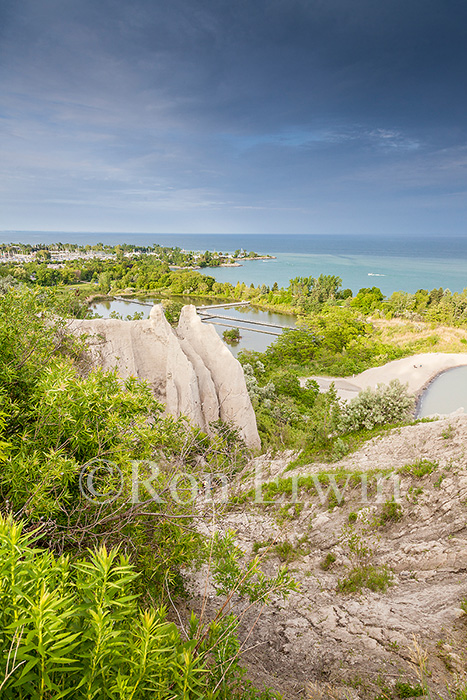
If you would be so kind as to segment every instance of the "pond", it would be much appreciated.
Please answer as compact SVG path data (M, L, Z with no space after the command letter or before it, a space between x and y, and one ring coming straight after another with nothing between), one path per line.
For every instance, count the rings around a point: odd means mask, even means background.
M453 412L460 408L464 408L467 413L467 366L463 366L453 368L444 372L434 379L423 393L420 400L417 412L417 417L422 418L436 413L443 414L448 414Z
M267 323L289 328L295 328L295 316L267 311L246 306L244 307L231 307L211 309L207 312L213 317L211 322L221 338L223 332L229 329L225 324L230 322L224 318L214 317L216 313L229 318L240 328L241 339L236 345L227 344L233 355L237 356L238 352L245 349L264 352L277 336L269 333L281 333L280 329L257 325L255 322ZM117 299L95 302L90 305L91 311L104 318L109 318L114 311L123 318L130 316L137 312L142 314L142 318L148 318L151 308L150 303L160 303L160 298L151 298L147 297L139 299ZM189 303L194 303L198 306L209 305L210 301L195 299L185 300Z

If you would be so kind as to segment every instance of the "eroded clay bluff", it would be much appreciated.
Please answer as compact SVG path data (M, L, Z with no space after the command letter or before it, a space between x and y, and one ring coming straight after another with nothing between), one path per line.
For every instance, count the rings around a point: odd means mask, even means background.
M154 305L147 320L129 322L115 319L74 320L71 325L73 332L87 335L92 360L106 369L116 368L119 375L123 378L134 376L149 382L156 396L166 407L166 412L175 416L184 415L204 430L209 431L209 424L220 419L237 427L248 448L259 449L260 443L254 411L247 391L242 367L225 346L213 327L202 323L193 305L183 306L178 327L172 327L165 318L161 305Z
M230 491L235 498L213 510L211 504L205 505L205 518L197 520L197 527L204 535L235 530L237 546L244 552L247 561L259 555L262 570L273 577L283 563L287 564L300 588L284 601L275 595L257 618L261 607L239 600L236 611L242 619L239 637L245 651L241 659L258 688L264 683L282 693L285 700L388 700L410 696L397 689L397 682L408 683L420 694L420 660L426 656L426 674L430 700L461 700L455 689L467 679L467 415L463 414L398 428L365 442L358 450L333 463L313 462L305 466L293 465L294 453L261 454L236 475ZM193 609L214 617L226 598L216 596L208 563L199 570L190 572L185 585L191 596L183 614L188 624ZM342 500L319 496L331 492L324 475L334 475ZM257 503L257 476L262 484L263 503ZM301 477L296 495L290 490L293 476ZM371 578L358 578L365 572L371 572Z

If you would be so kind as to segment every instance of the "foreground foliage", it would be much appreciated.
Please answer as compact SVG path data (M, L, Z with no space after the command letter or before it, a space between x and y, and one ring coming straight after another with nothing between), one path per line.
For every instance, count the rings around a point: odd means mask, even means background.
M73 338L54 294L15 286L0 296L0 660L0 697L29 699L70 697L97 698L273 698L272 691L257 692L246 680L239 664L242 649L236 635L244 613L252 606L266 606L272 594L286 596L295 586L285 567L266 577L257 558L248 561L235 545L233 533L206 541L194 525L194 518L206 512L212 516L216 510L215 496L226 480L244 466L248 452L233 428L218 421L209 436L185 420L165 416L147 385L132 378L123 383L116 374L89 367L84 339ZM209 620L193 616L185 634L166 618L165 604L173 605L177 594L184 594L182 571L195 568L206 561L213 587L226 601Z
M200 492L207 474L228 474L242 466L246 456L245 447L229 427L219 423L210 437L186 421L162 415L163 406L156 401L147 385L134 379L121 382L115 373L88 368L84 343L67 334L67 322L58 314L54 296L17 287L0 296L0 456L3 465L0 474L0 499L4 509L33 523L46 522L46 541L60 550L79 549L104 541L110 546L123 543L136 559L144 562L153 583L162 589L165 578L175 583L179 568L194 557L200 545L200 537L189 527L195 503L184 496L185 479L194 480ZM85 492L91 478L94 493Z
M168 621L165 607L143 609L133 585L138 574L127 557L101 546L85 559L72 560L67 556L56 557L48 551L33 547L37 535L24 533L21 525L0 517L0 590L2 604L0 610L0 697L39 700L65 698L154 699L235 698L235 684L242 679L237 662L238 643L235 636L236 622L232 616L220 616L215 622L204 626L194 614L184 641L175 624ZM242 584L262 599L266 589L252 583L252 575L246 575ZM273 588L276 593L287 587L284 576L276 580Z

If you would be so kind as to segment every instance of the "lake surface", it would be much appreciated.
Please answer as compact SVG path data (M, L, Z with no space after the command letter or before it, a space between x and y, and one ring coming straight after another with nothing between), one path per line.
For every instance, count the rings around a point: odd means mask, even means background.
M395 291L401 290L413 293L419 289L431 290L438 287L448 288L452 291L462 291L467 285L467 261L461 258L455 259L412 258L407 257L343 254L337 252L333 254L288 253L278 254L276 260L254 261L245 262L242 267L210 268L203 270L203 274L208 274L220 282L229 282L234 285L239 281L248 284L264 284L271 287L276 281L280 287L287 287L293 277L317 277L321 274L331 274L341 278L345 289L350 288L355 295L360 288L377 286L387 297Z
M448 414L460 408L464 408L467 413L467 366L462 366L451 369L444 372L434 379L425 391L422 396L417 414L417 417L422 418L437 413L444 414Z
M126 242L138 245L153 245L178 246L187 250L229 252L244 248L248 251L278 256L276 260L246 262L240 268L207 268L203 272L223 281L272 285L276 281L281 286L287 286L290 279L299 276L337 275L343 279L343 288L351 288L354 293L363 287L378 286L386 296L397 290L413 292L419 289L448 288L452 291L462 291L467 285L467 236L447 236L399 235L389 236L375 235L265 234L217 234L116 233L24 232L2 231L0 235L0 242L49 243L60 241L87 244L103 243L113 245Z
M281 333L282 330L258 325L254 322L264 322L290 328L295 328L295 316L270 312L249 307L227 307L207 310L209 314L213 316L213 325L216 331L221 338L224 331L229 329L224 324L230 323L226 319L214 318L215 313L231 318L240 329L241 337L239 344L226 344L234 356L237 356L238 352L245 349L264 352L277 336L257 331L264 331ZM94 302L90 307L91 311L104 318L109 318L113 312L118 313L124 319L128 316L132 316L135 312L143 314L142 318L148 318L151 309L150 302L160 303L160 299L145 298L140 300L113 300ZM210 303L191 300L199 306ZM147 305L143 305L137 301L142 301Z

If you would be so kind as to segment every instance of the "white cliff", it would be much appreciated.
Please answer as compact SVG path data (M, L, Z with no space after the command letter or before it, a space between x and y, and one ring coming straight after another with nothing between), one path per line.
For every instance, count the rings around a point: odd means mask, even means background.
M148 381L156 397L165 404L167 412L175 416L184 415L208 433L211 423L219 419L236 427L248 446L255 449L260 447L255 415L246 387L242 367L225 346L212 326L202 324L194 306L183 306L178 327L174 329L167 321L160 305L155 305L151 311L149 319L132 322L110 319L74 320L71 325L74 332L87 335L89 347L94 361L106 369L116 368L119 375L123 378L134 376Z

